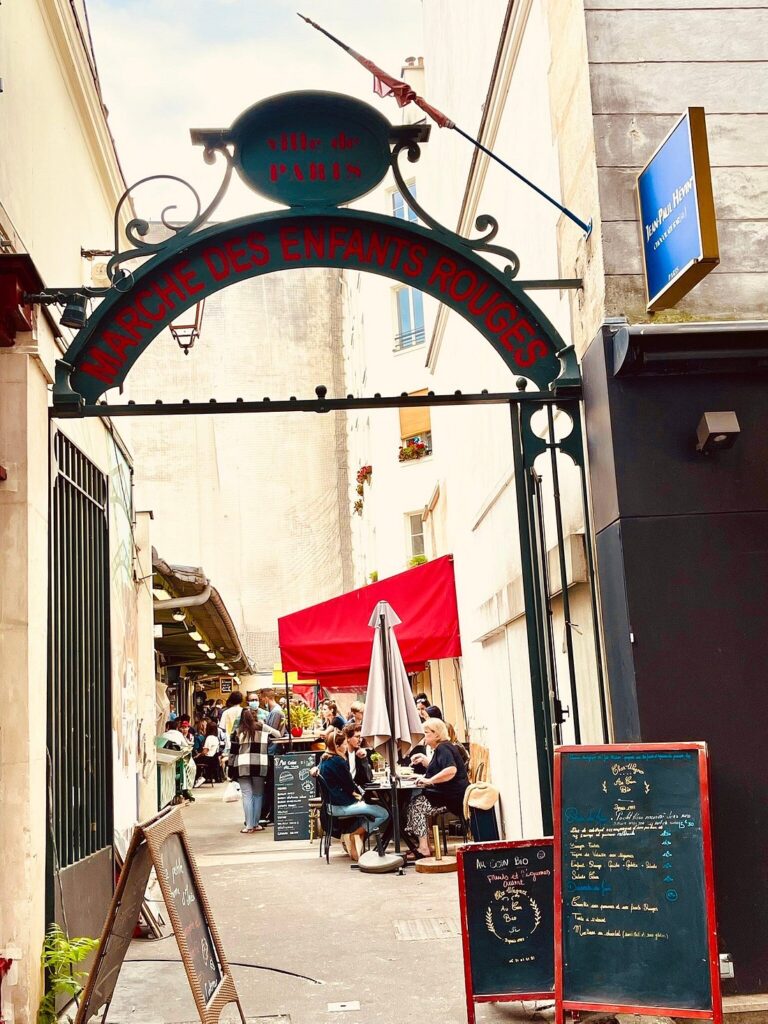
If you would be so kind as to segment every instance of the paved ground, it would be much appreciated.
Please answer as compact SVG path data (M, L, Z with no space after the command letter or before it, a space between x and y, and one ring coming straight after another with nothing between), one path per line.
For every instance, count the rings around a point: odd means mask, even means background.
M271 829L251 836L239 835L242 820L240 804L223 804L220 787L197 789L196 802L184 811L186 825L229 962L255 966L233 966L233 973L246 1015L265 1024L412 1024L466 1022L456 875L427 876L410 869L403 875L364 875L352 870L338 843L329 865L318 857L318 843L274 843ZM173 936L160 941L133 941L109 1011L110 1024L174 1024L198 1019L181 963ZM542 1019L533 1006L517 1004L478 1007L478 1024ZM329 1004L359 1003L359 1009L329 1010Z

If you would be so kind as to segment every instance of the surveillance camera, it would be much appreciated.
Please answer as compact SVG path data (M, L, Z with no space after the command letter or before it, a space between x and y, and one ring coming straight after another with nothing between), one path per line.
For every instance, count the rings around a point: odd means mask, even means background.
M705 454L710 454L714 452L731 448L735 443L740 433L740 427L735 412L731 411L705 412L697 426L697 441L696 450Z

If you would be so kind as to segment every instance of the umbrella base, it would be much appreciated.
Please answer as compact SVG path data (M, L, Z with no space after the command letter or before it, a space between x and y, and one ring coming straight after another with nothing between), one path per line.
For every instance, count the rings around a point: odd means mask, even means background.
M403 857L396 854L385 854L380 856L376 851L368 851L360 856L359 860L357 865L361 872L370 873L387 873L401 870L404 863Z
M457 861L455 857L451 856L444 856L439 860L434 857L429 857L416 861L415 866L417 873L448 873L457 871Z

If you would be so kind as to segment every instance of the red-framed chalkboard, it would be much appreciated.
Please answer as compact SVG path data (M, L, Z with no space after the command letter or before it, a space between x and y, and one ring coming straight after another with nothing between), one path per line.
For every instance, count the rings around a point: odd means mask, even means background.
M704 742L559 747L555 752L555 853L554 857L555 913L556 1022L562 1024L567 1011L605 1011L722 1021L711 836L708 753Z
M457 850L459 893L468 1024L476 1024L476 1003L547 999L554 997L553 839L546 838L520 841L498 841L467 844Z

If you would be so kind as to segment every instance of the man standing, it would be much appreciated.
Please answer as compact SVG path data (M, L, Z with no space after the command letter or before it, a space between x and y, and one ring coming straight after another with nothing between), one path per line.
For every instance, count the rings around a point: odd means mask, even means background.
M265 781L264 797L262 807L262 822L273 823L274 819L274 755L282 749L279 744L271 743L268 747L268 769ZM276 698L275 690L269 689L260 692L261 704L268 710L265 724L284 734L285 715Z

